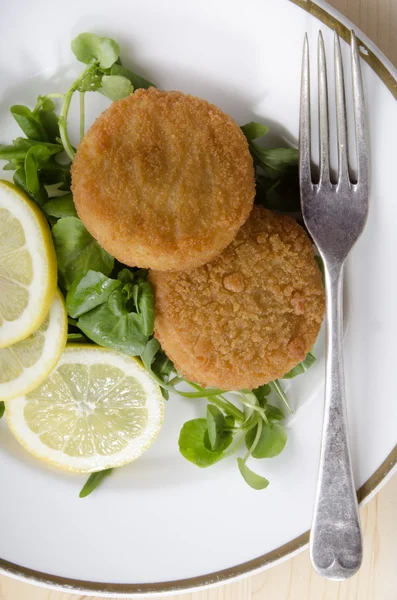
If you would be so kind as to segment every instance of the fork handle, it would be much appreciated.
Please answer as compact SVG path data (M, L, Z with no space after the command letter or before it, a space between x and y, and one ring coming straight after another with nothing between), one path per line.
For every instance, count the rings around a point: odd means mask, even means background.
M327 308L326 324L327 328L326 359L325 405L319 473L317 493L310 542L311 563L319 574L331 579L342 580L352 576L360 567L362 560L362 538L356 493L353 478L347 431L347 419L345 405L343 354L342 342L343 338L343 263L325 261L325 271L327 296L326 300Z

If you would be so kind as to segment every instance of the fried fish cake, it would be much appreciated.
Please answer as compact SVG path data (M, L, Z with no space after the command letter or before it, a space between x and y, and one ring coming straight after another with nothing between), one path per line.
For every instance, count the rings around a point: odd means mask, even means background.
M303 228L290 217L255 206L247 222L242 226L233 242L211 263L183 272L170 273L151 271L150 278L154 285L156 301L155 335L176 367L187 379L207 387L212 386L227 390L252 389L281 377L304 358L316 340L324 314L325 304L321 274L315 261L312 243Z
M106 250L124 264L160 270L181 270L201 265L215 258L234 238L238 230L248 217L252 208L255 192L254 170L246 139L238 125L218 108L204 100L175 91L161 91L152 88L141 90L111 105L95 122L80 143L72 167L72 189L77 212L88 230Z

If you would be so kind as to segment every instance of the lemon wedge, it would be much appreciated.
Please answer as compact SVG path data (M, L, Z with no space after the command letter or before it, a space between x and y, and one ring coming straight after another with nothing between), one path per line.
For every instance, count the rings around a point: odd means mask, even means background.
M8 400L27 393L37 387L55 367L66 344L67 332L67 315L64 301L61 293L57 290L49 312L40 328L28 337L6 348L0 348L0 401Z
M47 315L56 290L57 276L56 257L50 231L45 218L38 207L13 184L0 180L0 347L5 347L25 338L40 327Z
M37 457L57 467L76 472L91 472L120 466L136 459L151 445L161 428L164 412L164 403L160 390L138 360L97 346L70 344L64 351L55 369L39 387L32 392L6 403L6 416L10 429L24 448Z

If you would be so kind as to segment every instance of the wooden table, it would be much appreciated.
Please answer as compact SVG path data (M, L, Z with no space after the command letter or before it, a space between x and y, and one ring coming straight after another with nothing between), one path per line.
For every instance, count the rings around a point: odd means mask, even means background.
M351 600L397 600L397 595L397 475L362 509L361 514L364 536L364 562L359 574L344 583L329 582L319 577L312 569L307 551L288 561L261 574L244 579L228 585L196 593L173 596L173 600ZM343 13L375 42L395 65L397 65L397 0L327 0ZM51 591L26 584L4 577L0 577L0 600L82 600L86 597Z

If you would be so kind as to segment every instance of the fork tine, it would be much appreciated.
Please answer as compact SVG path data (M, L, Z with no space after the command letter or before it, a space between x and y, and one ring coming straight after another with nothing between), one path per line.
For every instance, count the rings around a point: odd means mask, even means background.
M344 183L349 180L348 159L347 124L345 97L344 82L343 67L339 35L335 32L334 42L335 58L335 88L336 100L337 122L338 156L338 162L339 166L338 171L338 183Z
M301 187L306 189L312 186L311 175L311 138L310 115L310 82L309 59L309 51L307 34L305 34L303 52L302 66L301 85L300 121L299 148L299 156L300 178Z
M351 31L352 72L353 84L353 95L355 119L358 177L358 184L368 184L368 149L366 128L365 115L364 96L362 78L360 64L360 56L356 37L354 31Z
M319 132L320 154L320 185L330 181L329 170L329 136L328 113L327 79L325 50L322 33L320 30L318 40L318 83L319 87L318 91L319 107Z

